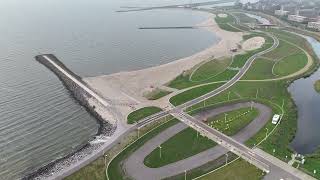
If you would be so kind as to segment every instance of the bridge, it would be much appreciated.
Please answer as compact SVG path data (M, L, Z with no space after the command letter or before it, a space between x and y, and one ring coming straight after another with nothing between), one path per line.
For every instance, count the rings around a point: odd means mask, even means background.
M263 158L255 154L251 149L229 137L215 129L210 127L204 123L185 113L181 110L174 110L176 111L169 113L173 116L186 124L197 131L202 135L207 137L212 140L216 142L220 145L224 147L245 160L254 165L258 168L267 173L269 173L270 169L269 165L265 163Z

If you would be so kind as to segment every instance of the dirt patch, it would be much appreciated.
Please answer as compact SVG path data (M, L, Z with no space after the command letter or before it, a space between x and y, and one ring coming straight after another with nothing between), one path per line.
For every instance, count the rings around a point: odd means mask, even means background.
M247 40L244 43L243 41L242 48L243 50L248 51L249 51L261 48L265 42L265 39L262 37L254 37L252 38L251 38Z
M225 18L229 16L226 14L218 14L218 17L223 18Z

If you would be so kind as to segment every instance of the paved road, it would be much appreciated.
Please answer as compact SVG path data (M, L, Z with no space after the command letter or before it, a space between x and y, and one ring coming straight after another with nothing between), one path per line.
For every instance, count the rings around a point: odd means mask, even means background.
M171 113L172 115L199 132L214 141L218 143L222 146L228 149L242 158L247 161L254 165L260 169L268 173L267 179L279 179L302 180L306 180L308 179L313 180L314 178L298 170L299 173L293 173L296 172L291 169L295 169L286 163L280 164L275 161L277 158L273 157L270 160L270 156L267 156L256 153L251 149L247 147L240 142L232 138L227 136L220 132L210 127L204 123L191 116L187 114L182 111L179 112Z
M146 143L140 148L131 155L124 163L124 169L127 174L135 179L139 180L148 179L152 180L155 179L160 179L182 173L186 170L190 170L200 166L220 157L229 151L221 146L216 146L210 149L188 158L165 166L158 168L149 168L145 166L143 162L145 157L149 154L156 148L164 142L187 127L184 123L180 123L176 125L169 128L150 140ZM257 133L266 123L270 119L272 112L270 108L262 104L254 103L253 106L258 109L260 113L258 117L253 120L250 124L241 130L240 130L235 136L231 137L240 142L244 142ZM249 101L244 103L238 103L217 108L204 111L194 117L198 119L203 119L217 115L226 112L234 110L245 107L250 107L251 103Z
M194 99L176 107L171 109L171 111L174 111L192 106L217 95L226 90L232 86L241 79L251 66L255 59L262 55L267 53L277 48L279 44L279 41L274 35L267 33L274 41L273 46L265 50L255 54L248 59L245 64L235 76L227 82L221 86L214 90L204 95ZM162 112L152 115L154 116L148 117L147 117L139 122L136 127L142 127L152 122L169 114L170 111L164 111L166 112Z

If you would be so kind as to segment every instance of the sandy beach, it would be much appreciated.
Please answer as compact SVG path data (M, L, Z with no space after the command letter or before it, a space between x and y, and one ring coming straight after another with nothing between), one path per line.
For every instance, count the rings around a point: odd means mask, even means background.
M221 40L219 42L202 51L191 56L158 66L135 71L121 72L114 74L83 78L88 84L107 99L113 100L115 104L119 104L124 120L128 114L135 109L150 105L155 103L148 100L143 96L144 93L152 88L160 87L172 80L183 72L189 69L213 56L217 58L220 57L231 56L230 49L235 48L242 40L243 32L230 32L220 29L214 20L215 15L211 13L210 18L198 25L214 34Z

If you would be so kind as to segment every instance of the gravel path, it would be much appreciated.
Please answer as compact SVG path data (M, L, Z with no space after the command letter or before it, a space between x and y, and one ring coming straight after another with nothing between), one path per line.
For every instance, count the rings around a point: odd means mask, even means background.
M167 177L173 176L184 172L184 170L190 170L200 166L209 162L215 159L229 151L220 146L216 146L191 157L159 168L150 168L145 166L143 162L145 157L161 144L176 134L188 127L184 123L179 123L167 129L146 143L136 151L127 159L125 161L123 167L128 176L138 180L142 180L146 179L151 180L161 179ZM260 111L259 116L253 120L250 124L238 132L233 138L240 142L244 142L257 133L266 123L270 119L272 114L272 110L268 107L262 104L256 103L252 105ZM220 114L226 112L246 107L250 107L251 102L245 102L243 103L238 103L204 111L196 115L197 119L202 119Z

